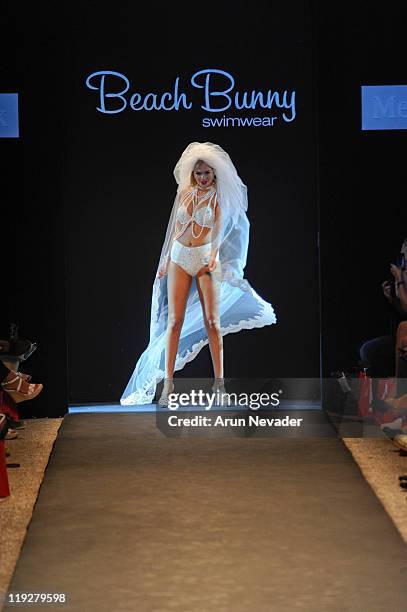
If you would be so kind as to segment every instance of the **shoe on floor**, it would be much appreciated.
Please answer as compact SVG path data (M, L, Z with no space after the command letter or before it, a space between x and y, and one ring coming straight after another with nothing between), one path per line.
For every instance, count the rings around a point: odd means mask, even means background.
M6 378L1 382L1 386L6 393L17 403L33 399L43 390L43 384L30 384L21 373L10 371Z
M5 436L4 439L6 440L10 440L17 439L18 437L17 432L11 429L8 429L8 431Z
M403 418L399 417L393 421L386 423L382 423L379 427L384 431L385 429L398 430L401 434L402 430Z
M7 417L7 421L8 427L12 429L17 430L25 429L26 427L24 420L19 420L17 421L11 418Z
M404 432L400 429L392 429L387 427L383 427L382 430L385 435L393 441L396 435L400 435Z

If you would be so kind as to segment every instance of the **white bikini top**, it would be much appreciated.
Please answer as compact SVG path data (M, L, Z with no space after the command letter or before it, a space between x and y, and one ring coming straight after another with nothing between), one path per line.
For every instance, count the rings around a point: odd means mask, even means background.
M213 205L216 198L216 190L210 187L209 191L200 196L197 195L197 190L195 187L192 193L192 216L188 211L188 207L191 202L190 200L185 206L186 199L187 201L192 192L189 192L182 202L181 202L177 212L177 220L183 227L183 231L190 223L194 222L202 227L209 228L213 227L215 219L215 214ZM207 199L207 205L200 205L200 204Z

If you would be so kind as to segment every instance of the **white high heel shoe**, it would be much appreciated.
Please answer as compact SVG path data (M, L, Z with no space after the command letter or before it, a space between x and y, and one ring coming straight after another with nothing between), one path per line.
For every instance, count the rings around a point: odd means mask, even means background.
M214 405L222 406L226 406L230 405L230 397L225 388L224 378L215 378L212 388L213 393L215 393L215 400Z
M174 388L174 385L173 378L165 378L164 380L164 384L162 393L157 403L158 405L163 406L168 406L168 399L169 395L173 392Z

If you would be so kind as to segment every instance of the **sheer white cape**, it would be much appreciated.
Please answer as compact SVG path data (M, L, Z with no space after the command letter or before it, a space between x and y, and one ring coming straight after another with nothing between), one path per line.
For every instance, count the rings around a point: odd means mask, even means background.
M246 264L249 239L249 221L247 217L247 189L241 180L228 154L218 145L208 142L204 143L192 142L184 151L174 170L174 174L178 186L152 290L150 341L137 363L120 401L121 405L141 405L153 402L157 384L165 377L165 352L167 323L168 319L167 276L158 279L158 270L167 263L174 234L177 210L180 202L180 193L190 186L191 174L197 161L203 161L215 170L217 197L220 210L220 216L212 236L212 244L218 247L221 267L220 318L222 336L242 330L256 328L276 323L276 318L272 305L261 298L242 276ZM193 360L208 341L195 279L193 279L189 295L175 363L175 371L181 370L187 363Z

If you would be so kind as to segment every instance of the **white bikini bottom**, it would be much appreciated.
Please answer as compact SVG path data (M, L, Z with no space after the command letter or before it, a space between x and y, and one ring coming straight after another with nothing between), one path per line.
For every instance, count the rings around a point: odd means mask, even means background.
M171 260L178 265L183 268L185 272L192 276L196 276L200 269L209 263L211 248L211 242L200 246L188 247L182 244L177 239L173 243L171 250ZM216 261L219 261L219 252L216 257Z

